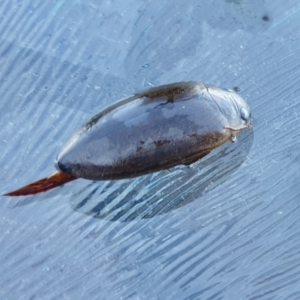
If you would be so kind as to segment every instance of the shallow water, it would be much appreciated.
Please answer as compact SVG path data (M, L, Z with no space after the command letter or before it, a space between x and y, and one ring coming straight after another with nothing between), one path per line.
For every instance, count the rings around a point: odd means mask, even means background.
M224 1L178 1L102 1L29 1L5 0L0 3L0 85L1 89L0 112L0 136L1 194L54 172L53 162L61 146L78 127L101 109L134 92L148 87L184 80L197 80L225 88L237 87L252 109L254 130L243 131L235 144L227 144L191 167L177 167L170 172L162 172L130 180L98 182L78 180L43 194L30 197L14 198L0 197L0 299L299 299L300 249L299 209L300 191L299 151L300 141L299 51L300 47L299 19L300 5L296 0L283 1Z

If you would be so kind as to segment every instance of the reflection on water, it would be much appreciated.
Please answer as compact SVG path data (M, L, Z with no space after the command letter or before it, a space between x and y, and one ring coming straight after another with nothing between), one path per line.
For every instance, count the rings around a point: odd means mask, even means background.
M71 206L76 211L97 218L106 219L112 221L129 221L138 219L149 218L165 213L178 208L198 199L224 182L245 160L253 142L253 130L245 130L238 137L238 143L227 143L221 147L215 150L208 156L194 164L188 167L182 166L176 167L169 171L160 172L140 177L134 179L114 181L92 182L83 188L74 192L71 202Z

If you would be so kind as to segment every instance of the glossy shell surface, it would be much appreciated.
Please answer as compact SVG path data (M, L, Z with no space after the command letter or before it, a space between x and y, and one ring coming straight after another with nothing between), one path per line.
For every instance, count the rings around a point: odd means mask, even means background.
M119 179L137 176L169 168L181 164L187 165L196 161L227 141L234 141L236 133L249 125L250 119L250 109L246 102L233 91L222 89L197 82L181 82L150 89L120 101L96 115L79 130L62 149L57 158L56 165L58 170L77 177L94 180Z

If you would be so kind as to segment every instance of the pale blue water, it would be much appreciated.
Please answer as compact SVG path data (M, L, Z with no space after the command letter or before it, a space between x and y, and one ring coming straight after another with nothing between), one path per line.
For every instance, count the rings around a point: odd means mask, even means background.
M79 180L37 196L17 198L0 197L0 299L292 299L300 299L300 213L300 100L299 91L300 59L300 5L297 0L280 1L262 0L174 1L36 1L2 0L0 4L0 138L1 194L48 175L54 171L53 161L61 146L82 123L106 106L147 87L185 80L197 80L225 88L239 87L252 109L254 130L241 133L236 144L228 144L200 162L193 165L134 179L115 182L95 182Z

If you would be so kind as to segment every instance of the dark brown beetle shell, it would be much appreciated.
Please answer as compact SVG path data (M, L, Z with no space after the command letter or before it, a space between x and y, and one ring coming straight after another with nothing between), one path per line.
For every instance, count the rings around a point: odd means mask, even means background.
M234 141L237 133L245 127L250 127L250 109L246 102L234 92L196 82L181 82L147 90L117 103L101 112L84 125L70 140L58 155L56 165L58 170L75 177L95 180L118 179L137 176L169 168L181 164L191 164L207 154L213 149L230 140Z

